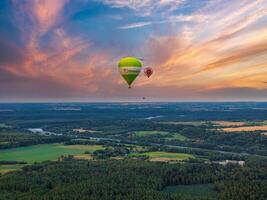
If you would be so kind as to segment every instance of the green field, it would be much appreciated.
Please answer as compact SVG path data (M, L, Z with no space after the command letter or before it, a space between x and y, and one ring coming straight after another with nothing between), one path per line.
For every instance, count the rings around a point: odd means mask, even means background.
M164 192L173 194L179 196L186 197L192 199L198 199L203 198L216 199L217 195L218 194L214 191L214 187L213 184L199 184L195 185L185 185L171 186L167 187L162 191Z
M134 134L135 136L140 137L148 136L153 135L166 135L170 133L163 131L135 131Z
M18 170L19 169L25 165L0 165L0 174L3 173L5 173Z
M181 125L196 126L201 126L206 124L208 122L204 121L169 121L165 122L158 122L159 124L174 125Z
M34 163L35 162L41 162L47 160L56 160L59 156L64 155L73 155L82 154L86 151L90 151L92 152L96 150L102 149L103 147L99 145L66 145L60 144L56 143L58 144L44 144L31 146L14 148L10 149L0 150L0 161L24 161L30 164Z
M171 137L165 138L168 140L176 140L183 141L188 140L188 138L178 133L173 134Z
M0 124L0 128L9 128L9 126L5 125L7 124L1 123Z
M186 160L190 158L195 158L194 156L190 154L178 153L166 152L156 151L154 152L149 152L133 154L130 156L149 156L150 160L155 161L179 161Z
M140 137L144 137L148 136L157 135L166 136L165 138L168 140L177 140L184 141L188 139L188 138L178 133L171 133L164 131L135 131L134 134L134 136Z

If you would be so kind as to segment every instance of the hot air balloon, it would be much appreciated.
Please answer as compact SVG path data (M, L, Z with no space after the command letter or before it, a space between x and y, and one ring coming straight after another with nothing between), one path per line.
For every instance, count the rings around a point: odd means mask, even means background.
M149 78L153 73L153 69L149 67L146 67L144 70L145 75Z
M131 85L136 78L139 74L141 70L142 66L142 62L137 58L133 57L125 57L120 60L118 64L119 71L121 75L125 80L128 84L129 88L131 88Z

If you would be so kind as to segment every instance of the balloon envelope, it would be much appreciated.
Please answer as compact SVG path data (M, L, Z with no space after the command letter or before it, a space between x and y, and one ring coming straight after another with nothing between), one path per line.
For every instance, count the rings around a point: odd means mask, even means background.
M144 70L145 75L149 78L153 73L153 69L149 67L146 67Z
M138 59L134 57L125 57L120 60L118 64L119 71L121 75L125 80L128 84L130 89L130 87L131 85L136 78L139 74L141 70L142 66L142 62Z

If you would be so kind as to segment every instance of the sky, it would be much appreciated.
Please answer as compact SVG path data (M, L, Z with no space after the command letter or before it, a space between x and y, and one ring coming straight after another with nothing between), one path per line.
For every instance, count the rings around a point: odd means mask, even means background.
M267 0L127 0L0 0L0 101L4 102L39 101L122 101L139 100L145 98L149 101L267 101ZM132 89L128 89L127 85L118 72L118 60L126 56L134 56L143 59L143 65L153 67L154 74L148 79L142 72L133 84Z

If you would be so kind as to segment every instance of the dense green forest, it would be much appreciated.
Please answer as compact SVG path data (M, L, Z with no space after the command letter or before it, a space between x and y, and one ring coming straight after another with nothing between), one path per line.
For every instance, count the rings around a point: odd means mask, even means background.
M215 164L188 163L180 164L156 163L143 161L125 160L109 160L91 161L77 160L70 157L67 157L62 160L55 162L50 162L24 167L22 171L11 174L1 177L0 185L1 199L105 199L188 199L172 193L164 193L163 191L167 186L180 185L209 184L213 184L215 192L218 192L218 199L225 200L247 200L245 199L265 200L267 196L267 170L266 172L267 165L266 160L248 160L247 165L243 167L236 165L229 165L223 166ZM206 197L203 199L212 199L212 197Z
M246 126L263 126L267 124L267 103L172 103L130 104L93 104L0 104L2 111L0 115L0 153L4 152L0 164L0 199L94 199L149 199L210 200L214 199L225 200L267 200L267 139L266 130L225 132L223 128L232 128ZM36 155L31 149L43 154L48 153L56 156ZM26 156L31 155L31 160L25 161ZM25 152L21 160L20 152ZM215 120L220 120L219 126ZM9 152L13 156L11 160Z

